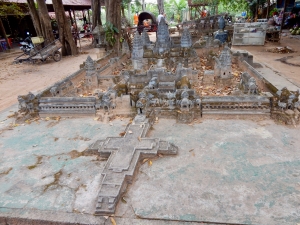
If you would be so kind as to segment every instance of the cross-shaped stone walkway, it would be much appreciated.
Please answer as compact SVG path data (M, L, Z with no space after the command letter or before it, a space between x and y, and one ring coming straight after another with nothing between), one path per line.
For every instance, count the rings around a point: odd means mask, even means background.
M96 215L114 214L115 208L123 192L126 190L127 184L132 182L133 176L137 169L138 162L142 159L156 156L158 154L177 154L178 148L169 142L163 141L158 138L145 138L146 135L151 125L148 120L142 115L138 115L132 123L128 124L125 130L125 135L122 137L109 137L104 140L99 140L90 146L89 150L93 151L97 150L100 156L108 157L108 160L102 172L102 181L95 212Z

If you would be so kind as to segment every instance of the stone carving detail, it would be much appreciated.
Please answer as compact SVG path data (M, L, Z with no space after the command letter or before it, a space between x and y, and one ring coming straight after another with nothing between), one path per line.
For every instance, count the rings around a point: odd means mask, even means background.
M299 118L300 112L300 105L299 94L300 90L298 90L294 92L290 91L285 87L283 89L276 92L277 98L274 109L271 114L271 117L276 120L286 124L288 125L292 125L296 126L300 121L300 116Z
M234 114L238 112L236 111L243 111L246 115L247 113L251 114L255 114L270 113L271 107L270 103L270 99L268 97L260 96L239 96L241 97L226 96L220 97L215 96L213 97L203 97L202 100L202 106L203 112L210 114L220 113L223 114Z
M215 76L220 78L223 79L227 79L232 77L232 66L230 49L229 48L225 46L219 57L219 58L214 57L215 61L215 66L214 68L215 72Z
M96 109L100 109L100 108L104 109L104 110L109 112L111 109L115 109L116 107L116 96L117 94L115 90L111 89L109 89L109 90L103 93L98 93L98 100L96 102Z
M139 161L147 156L147 158L154 157L158 154L177 154L178 148L169 142L163 141L158 138L147 138L145 137L150 127L149 120L142 115L138 115L131 124L127 125L123 137L109 137L104 140L99 140L97 141L89 147L89 151L98 154L103 157L108 157L108 160L102 172L102 182L98 197L95 214L98 215L110 215L115 212L115 208L123 193L126 189L127 185L132 182L133 176L137 169Z
M241 73L240 83L240 87L243 91L244 89L244 93L253 94L258 94L256 82L255 78L250 76L247 72L242 72L244 73Z
M157 39L155 44L154 51L156 54L161 56L166 54L170 51L171 43L170 37L169 34L168 27L166 23L164 18L162 18L158 26L157 35Z
M141 35L137 32L139 31L136 31L133 42L132 59L134 60L138 60L142 59L143 55L143 41Z
M85 67L84 67L86 72L85 81L85 87L89 90L93 89L94 88L98 88L98 80L96 68L97 68L96 63L97 62L94 62L90 56L88 56L85 62Z
M148 34L146 30L144 29L141 35L142 42L144 47L146 47L152 44L152 42L151 42Z
M26 95L20 96L19 94L18 98L19 106L18 106L20 111L32 114L33 113L37 113L39 110L38 101L39 103L40 95L34 95L34 94L30 92Z
M188 28L186 27L185 27L182 34L181 39L181 47L184 48L190 48L192 45L192 41L190 32Z
M94 97L87 97L83 98L77 97L58 97L52 98L42 97L39 101L39 112L41 116L52 116L50 115L63 116L75 115L82 116L92 116L96 114L95 103L96 105L96 98Z
M284 88L276 93L278 96L278 103L277 101L278 106L281 110L290 109L294 110L294 109L299 107L299 94L300 90L298 90L294 93L289 91L285 86Z
M105 45L105 32L102 26L101 25L97 25L92 32L93 36L94 35L96 47L104 47Z

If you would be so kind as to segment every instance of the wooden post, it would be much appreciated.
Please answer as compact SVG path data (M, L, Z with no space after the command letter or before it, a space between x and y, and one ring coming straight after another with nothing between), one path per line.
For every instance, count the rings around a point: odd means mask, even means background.
M282 29L284 24L285 14L286 8L288 4L287 3L288 0L284 0L283 14L282 19L281 25L280 28L280 33L282 33Z
M81 53L81 44L79 34L77 23L76 18L74 7L73 5L73 11L74 19L75 23L74 21L76 27L75 32L75 38L76 36L75 40L77 39L78 36L80 50ZM77 41L75 41L76 44L77 46Z
M69 15L71 22L71 26L72 26L74 22L73 21L72 15L71 14L71 10L68 10Z
M8 50L9 49L11 49L11 47L10 47L8 39L6 35L5 29L2 22L2 20L0 17L0 29L3 35L5 40L6 40Z
M87 11L88 16L88 20L89 24L91 23L90 19L89 8Z
M269 12L270 4L270 0L267 0L267 8L266 19L268 19L269 15L268 16Z

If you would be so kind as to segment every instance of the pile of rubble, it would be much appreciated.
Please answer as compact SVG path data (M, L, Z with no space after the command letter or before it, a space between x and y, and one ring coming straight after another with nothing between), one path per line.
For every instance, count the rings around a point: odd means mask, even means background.
M290 53L294 53L295 51L291 48L287 46L283 47L277 47L265 50L268 52L277 53L283 54Z

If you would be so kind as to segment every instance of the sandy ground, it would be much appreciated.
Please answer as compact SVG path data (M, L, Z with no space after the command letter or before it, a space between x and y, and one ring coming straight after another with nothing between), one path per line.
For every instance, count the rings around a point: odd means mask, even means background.
M35 64L24 63L20 64L13 64L13 60L20 54L8 54L8 56L0 61L0 111L16 103L17 103L17 96L26 94L29 92L37 92L71 74L79 69L79 65L83 63L87 59L88 54L94 59L96 59L96 49L91 47L91 40L82 39L81 43L82 45L82 53L77 56L71 56L63 57L61 61L57 62L51 59Z
M282 37L280 42L268 42L263 46L233 46L232 49L241 49L246 50L250 52L254 55L254 61L259 62L263 62L263 63L286 77L299 87L300 87L300 74L299 76L300 62L300 40L287 35ZM279 47L284 47L287 46L291 48L296 52L283 54L277 53L267 52L268 49ZM295 66L286 64L278 60L284 57L291 57L287 62L299 65L299 66Z
M30 91L35 92L41 90L48 86L49 86L74 72L79 69L79 65L85 60L89 53L93 59L96 59L96 49L91 48L91 40L86 40L82 39L83 53L75 57L70 56L68 57L63 57L61 61L55 62L52 60L48 60L44 63L32 64L12 64L13 60L17 55L9 55L5 58L1 60L0 71L0 111L18 102L16 96L26 94ZM290 62L300 61L300 40L286 36L282 38L281 42L269 42L264 45L266 46L233 46L233 49L243 49L253 53L255 62L263 62L275 70L276 70L288 78L300 87L300 76L298 72L299 67L286 64L276 60L284 57L291 56L295 57ZM295 53L283 54L267 52L267 49L276 47L278 46L288 46L296 51ZM155 39L155 33L150 33L150 40Z

